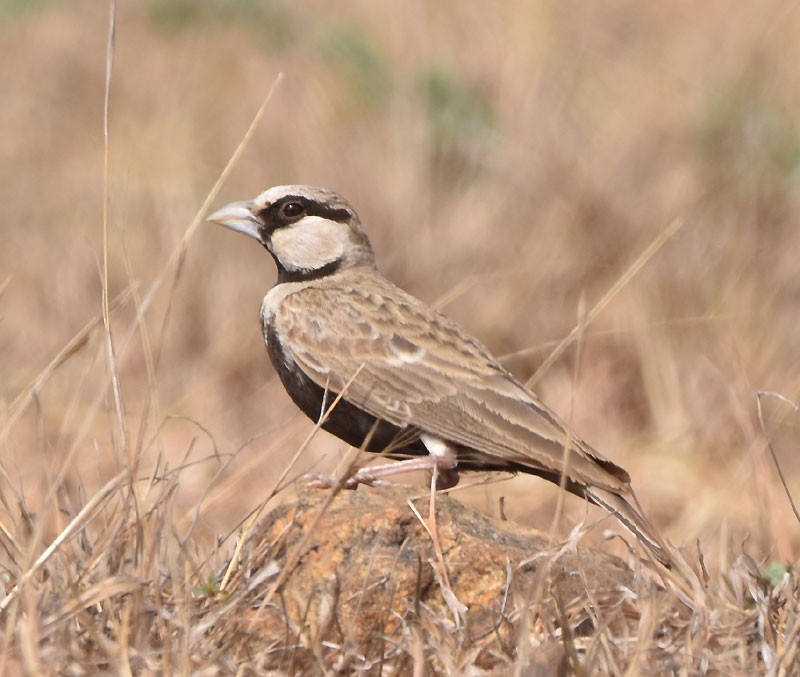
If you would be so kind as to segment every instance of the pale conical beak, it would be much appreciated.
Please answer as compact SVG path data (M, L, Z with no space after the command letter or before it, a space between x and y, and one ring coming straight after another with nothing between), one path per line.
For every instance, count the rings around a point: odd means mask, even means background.
M231 229L248 235L258 240L262 240L259 231L260 221L254 216L250 210L252 203L251 199L243 201L234 202L224 206L207 217L208 221L217 223Z

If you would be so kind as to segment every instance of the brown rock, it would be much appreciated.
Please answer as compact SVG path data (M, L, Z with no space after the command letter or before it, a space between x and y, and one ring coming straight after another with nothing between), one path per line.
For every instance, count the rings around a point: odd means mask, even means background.
M224 592L230 596L216 620L209 618L210 635L223 645L238 641L243 649L271 656L265 665L292 670L313 664L365 670L385 663L417 665L421 659L436 672L452 673L467 665L495 668L518 659L540 674L563 674L567 667L567 649L574 638L592 630L594 604L621 610L634 575L622 560L602 553L551 544L543 534L493 520L446 495L437 493L435 539L428 511L430 497L416 488L382 487L338 492L311 489L273 510L248 537ZM625 622L624 613L606 614L604 622ZM410 506L414 505L428 527L424 526Z

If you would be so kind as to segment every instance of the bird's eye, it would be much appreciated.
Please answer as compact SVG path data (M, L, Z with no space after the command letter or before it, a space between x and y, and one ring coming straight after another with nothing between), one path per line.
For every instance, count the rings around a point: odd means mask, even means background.
M280 207L280 212L281 216L287 219L293 219L298 217L304 213L305 209L301 203L297 202L289 202Z

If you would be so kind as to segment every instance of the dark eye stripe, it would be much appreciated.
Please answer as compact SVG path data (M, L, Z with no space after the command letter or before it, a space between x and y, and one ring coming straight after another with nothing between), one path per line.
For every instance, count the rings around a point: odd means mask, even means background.
M299 195L287 195L278 200L257 214L270 232L290 224L293 222L286 223L281 214L281 210L290 203L297 203L303 207L305 215L316 216L339 222L345 222L352 218L352 214L347 208L337 207ZM284 215L290 217L295 215Z
M347 209L341 208L336 208L326 204L308 200L306 203L306 213L310 215L317 216L340 222L346 222L351 218L351 214Z

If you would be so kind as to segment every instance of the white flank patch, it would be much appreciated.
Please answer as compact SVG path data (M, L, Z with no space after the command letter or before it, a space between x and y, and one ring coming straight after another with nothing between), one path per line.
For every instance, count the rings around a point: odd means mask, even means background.
M454 447L440 438L426 433L424 433L419 437L430 454L430 455L436 458L443 458L450 459L454 458Z

